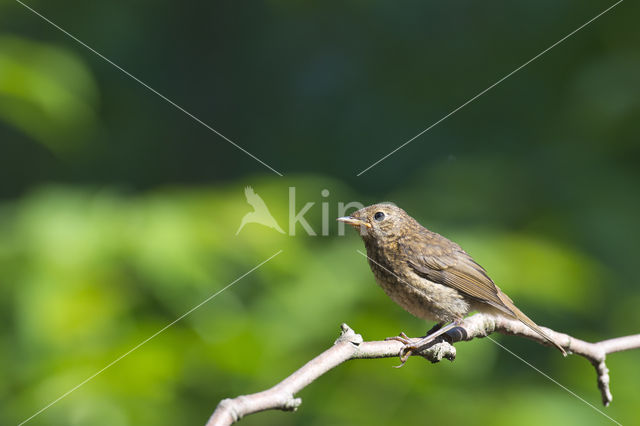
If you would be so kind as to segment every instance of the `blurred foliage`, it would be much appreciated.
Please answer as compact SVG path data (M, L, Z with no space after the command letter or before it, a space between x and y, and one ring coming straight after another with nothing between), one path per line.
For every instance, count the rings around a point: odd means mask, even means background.
M591 341L639 332L640 320L637 268L640 207L640 120L639 5L625 2L358 178L357 173L612 4L604 2L411 3L400 7L389 2L313 3L280 1L246 4L228 1L184 5L173 2L63 2L29 2L33 7L281 172L281 179L13 1L0 4L0 317L0 424L17 424L99 371L95 377L27 423L84 425L203 424L221 398L267 389L333 343L343 321L370 340L405 332L417 336L432 327L402 311L378 289L364 259L355 251L363 245L354 231L338 236L338 202L393 200L424 224L458 242L473 255L526 313L539 323ZM355 361L331 371L301 393L304 402L297 413L266 412L243 419L243 424L370 425L438 423L491 424L605 424L607 419L486 339L460 344L457 361L430 365L413 358L401 369L391 368L398 360ZM502 343L596 406L601 405L592 368L587 362L518 338L496 336ZM242 190L251 184L285 230L289 221L289 187L296 187L296 210L313 201L306 218L318 235L328 219L330 235L309 237L298 224L295 238L253 223L235 235L243 215L250 211ZM609 356L614 403L603 411L625 425L637 421L638 351ZM173 322L278 251L283 252L177 322Z
M73 55L60 48L30 41L19 37L0 36L0 117L48 147L53 151L62 154L73 149L75 145L87 140L89 133L95 122L95 106L97 90L94 80L84 64Z
M404 330L417 336L428 326L396 307L376 286L366 264L355 249L362 246L355 232L337 238L337 224L331 224L331 237L309 237L298 226L296 239L252 223L234 237L240 217L250 209L236 184L208 189L172 188L141 195L85 188L45 187L14 204L3 206L0 253L3 288L2 309L6 322L3 371L3 423L23 420L19 417L68 390L125 353L280 249L284 252L154 338L33 420L33 424L70 423L85 424L202 423L219 398L266 388L327 347L336 338L339 324L345 321L369 339L378 339ZM296 415L269 414L245 421L250 424L353 423L378 424L419 420L424 413L412 406L442 406L449 399L472 409L456 411L452 419L462 422L473 416L481 424L495 416L494 400L507 399L517 417L531 409L530 400L547 408L531 418L530 424L576 418L599 423L590 410L485 340L460 345L460 357L455 363L430 366L413 359L402 370L388 368L398 360L354 362L328 374L302 393L306 402ZM601 306L605 266L576 248L530 233L496 229L490 231L458 230L455 238L479 258L505 290L535 318L544 319L544 324L595 338L607 337L616 324L601 324L601 334L590 325L580 328ZM322 221L321 202L329 202L331 218L338 216L335 200L352 200L355 194L337 182L324 178L255 176L256 188L281 224L287 223L288 185L296 183L298 210L306 201L317 203L306 218L319 233ZM555 352L526 341L504 337L505 344L544 365L550 373L595 404L599 403L592 370L582 359L561 360ZM633 398L634 385L618 378L621 373L640 376L638 369L630 365L627 370L613 370L615 401ZM514 415L500 414L495 424L512 424ZM451 413L438 409L433 421L451 419ZM323 188L332 188L330 198L320 197ZM621 404L611 411L630 416ZM508 387L524 391L516 397Z

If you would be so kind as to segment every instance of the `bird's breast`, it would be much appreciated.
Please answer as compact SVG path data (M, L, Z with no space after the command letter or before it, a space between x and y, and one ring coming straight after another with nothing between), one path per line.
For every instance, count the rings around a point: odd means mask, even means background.
M430 281L416 274L406 261L399 256L385 256L382 250L368 250L369 264L378 284L390 298L407 311L415 316L429 321L448 322L463 318L470 310L470 305L459 292L447 286Z

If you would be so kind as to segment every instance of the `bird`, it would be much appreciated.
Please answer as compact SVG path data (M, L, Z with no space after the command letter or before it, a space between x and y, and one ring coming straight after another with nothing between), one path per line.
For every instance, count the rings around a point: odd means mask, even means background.
M358 229L366 247L368 262L378 284L391 299L416 317L437 323L427 336L414 343L403 333L388 339L401 341L405 345L400 352L402 366L412 353L451 329L461 324L465 316L473 311L483 312L519 320L567 356L565 349L515 306L514 302L499 288L478 263L458 245L443 236L424 227L402 209L391 203L380 203L365 207L348 216L336 219Z
M249 223L258 223L274 229L283 234L285 233L280 227L273 216L271 214L265 203L259 195L255 192L251 186L247 186L244 191L247 202L253 207L254 211L248 213L242 218L241 223L235 235L238 235L242 228Z

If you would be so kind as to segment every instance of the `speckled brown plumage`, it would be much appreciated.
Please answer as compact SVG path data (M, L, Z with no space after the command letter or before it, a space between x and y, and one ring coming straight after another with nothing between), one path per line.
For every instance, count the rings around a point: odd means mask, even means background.
M500 290L483 269L457 244L440 235L425 228L403 210L391 204L375 204L354 212L351 216L338 219L356 227L364 241L371 269L378 283L389 297L413 315L442 324L461 321L470 311L479 311L516 318L542 336L564 353L564 349L554 341L530 319L515 306L511 299Z

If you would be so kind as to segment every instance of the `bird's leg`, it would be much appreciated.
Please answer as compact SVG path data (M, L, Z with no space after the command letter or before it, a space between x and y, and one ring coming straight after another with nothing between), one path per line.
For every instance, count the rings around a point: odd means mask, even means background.
M421 348L427 344L433 341L438 337L459 325L460 321L456 320L443 327L441 323L435 325L426 336L416 342L412 342L404 333L399 334L401 336L391 337L384 340L396 340L402 342L405 346L401 349L399 354L401 363L397 368L402 367L406 362L413 352ZM435 329L435 331L431 331Z
M385 337L385 341L395 340L407 345L411 343L412 338L408 337L404 332L400 332L399 336L394 336L386 338ZM446 323L442 322L439 322L441 323L436 323L426 334L424 337L426 337L442 328L442 326Z
M440 323L436 323L426 334L425 337L430 335L430 334L435 332L439 330L443 327L445 323L443 322L438 322Z

